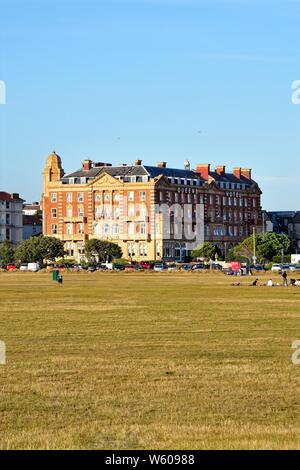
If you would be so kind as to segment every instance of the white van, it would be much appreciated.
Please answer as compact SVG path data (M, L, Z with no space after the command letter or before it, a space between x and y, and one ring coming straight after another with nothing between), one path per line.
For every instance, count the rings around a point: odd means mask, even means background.
M40 267L39 268L39 263L28 263L28 271L35 272L39 271Z

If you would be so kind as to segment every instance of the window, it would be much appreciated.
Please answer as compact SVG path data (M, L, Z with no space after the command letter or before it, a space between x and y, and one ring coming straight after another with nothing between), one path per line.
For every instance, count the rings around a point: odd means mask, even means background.
M128 201L134 201L134 192L133 191L129 191L128 194Z
M129 217L133 217L135 214L135 206L132 204L131 203L128 207L128 215Z
M217 195L216 198L216 204L219 205L220 203L220 196Z
M57 226L56 224L52 224L51 229L52 234L57 234L58 233Z
M202 204L203 204L204 200L203 194L200 194L199 197L199 203Z
M72 203L72 193L67 193L67 201L68 203Z
M70 218L73 216L73 211L72 207L68 207L67 210L67 217Z
M10 218L10 214L6 214L6 224L9 225L10 225L11 219Z
M191 201L191 194L188 194L188 202L190 205Z
M51 201L52 203L56 203L57 201L57 193L52 193L51 196Z
M6 201L6 209L10 209L10 202L8 201Z
M129 242L128 244L127 242L127 246L128 256L130 257L135 256L135 244L131 242Z
M140 247L139 245L140 251L140 256L147 256L147 243L140 243Z
M114 215L116 219L119 219L120 214L120 210L119 207L116 207L114 210Z
M73 233L73 225L72 223L68 223L67 226L67 233L68 235L72 235Z
M211 194L209 197L209 204L212 205L213 203L213 197Z
M84 234L84 225L83 223L79 223L78 226L78 234Z
M120 194L119 193L115 193L114 196L114 201L118 202L120 199Z
M144 191L140 192L140 199L141 201L145 201L146 199L146 193L147 192Z
M117 224L113 224L112 228L112 232L113 236L117 236L119 233L119 225Z
M56 218L57 216L57 209L56 208L52 208L51 211L52 218Z
M104 218L108 219L109 218L111 217L111 205L105 205L104 208Z
M140 205L140 207L139 208L141 217L146 217L147 213L147 209L145 205Z
M103 234L105 235L109 235L110 231L110 229L109 224L105 223L107 224L104 224L103 229Z
M255 209L256 205L256 199L251 200L253 201L253 206Z
M163 194L163 193L161 190L159 193L159 200L162 201L163 201L163 197L164 199Z
M141 227L140 225L141 229L141 235L146 235L146 225L145 223L141 223Z
M6 228L6 240L10 240L10 229L8 228Z
M81 177L80 180L81 184L86 184L87 179L85 178L87 177Z
M130 222L129 224L128 222L128 234L130 235L134 235L135 231L135 227L134 223Z
M96 218L100 218L102 214L102 206L98 207L100 206L96 207L95 212L95 216Z
M79 192L77 197L77 201L81 203L84 202L84 193L80 192Z
M110 194L109 193L105 193L104 196L104 200L105 202L109 202L110 200Z
M84 208L82 207L78 207L78 217L83 217L84 215Z
M177 202L178 204L179 198L179 197L178 193L175 193L174 197L175 196L174 198L176 204Z
M95 202L100 202L101 198L100 199L100 194L96 194L95 197Z

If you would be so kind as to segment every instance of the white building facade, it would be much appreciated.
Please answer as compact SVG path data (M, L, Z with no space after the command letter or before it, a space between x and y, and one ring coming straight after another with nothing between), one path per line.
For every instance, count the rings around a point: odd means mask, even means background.
M22 212L23 206L23 201L17 193L9 193L0 191L0 243L6 240L10 242L14 246L22 242L23 238L23 216Z

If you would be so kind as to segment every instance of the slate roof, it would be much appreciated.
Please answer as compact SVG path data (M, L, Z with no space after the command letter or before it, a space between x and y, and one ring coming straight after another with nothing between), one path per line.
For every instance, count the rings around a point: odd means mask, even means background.
M194 171L190 170L170 168L168 167L161 167L146 165L124 165L122 166L105 166L93 167L89 170L84 170L81 168L72 173L65 175L62 179L63 182L67 183L69 178L79 178L84 177L88 179L93 179L97 177L102 173L105 172L114 177L137 176L149 175L151 178L155 178L162 174L166 177L192 179L200 179L202 182L206 180ZM250 180L243 176L239 179L232 173L226 173L220 175L214 171L210 171L210 176L219 182L223 182L238 183L248 185L254 183L254 180Z
M3 201L15 201L24 202L24 200L19 197L13 197L13 194L1 191L0 192L0 200Z

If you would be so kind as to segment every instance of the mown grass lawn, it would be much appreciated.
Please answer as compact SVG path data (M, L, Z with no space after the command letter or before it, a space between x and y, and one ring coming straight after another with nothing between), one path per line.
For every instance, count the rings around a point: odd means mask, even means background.
M198 273L65 273L63 286L53 283L48 273L0 273L0 339L7 344L7 364L0 367L0 449L222 449L300 449L300 367L291 363L291 343L300 337L300 288L266 287L249 287L250 277L239 279L243 285L232 287L233 278L220 274Z

